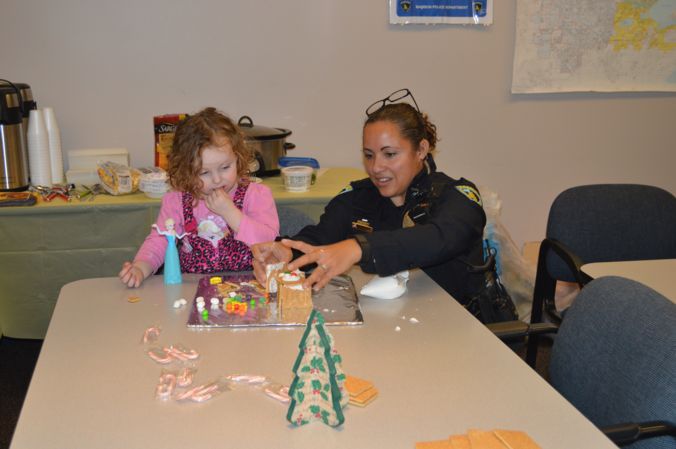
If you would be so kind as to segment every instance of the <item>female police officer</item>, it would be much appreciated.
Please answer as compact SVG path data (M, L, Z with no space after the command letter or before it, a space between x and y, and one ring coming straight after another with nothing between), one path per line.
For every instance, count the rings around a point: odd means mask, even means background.
M357 262L364 272L386 276L418 266L457 300L464 304L481 288L482 275L468 271L468 264L479 265L483 264L482 235L486 219L478 191L472 183L463 179L455 180L436 170L432 155L437 141L436 128L418 108L409 90L403 89L369 106L363 130L363 163L369 178L354 182L328 203L317 225L307 226L292 238L253 246L254 270L258 279L265 279L265 264L292 260L294 253L297 257L287 266L291 270L313 263L318 266L306 280L306 285L320 290L333 277L346 271ZM399 101L409 96L415 106Z

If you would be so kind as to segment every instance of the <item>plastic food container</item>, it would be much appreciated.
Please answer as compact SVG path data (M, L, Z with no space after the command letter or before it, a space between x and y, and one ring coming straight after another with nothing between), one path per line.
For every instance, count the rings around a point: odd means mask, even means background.
M304 166L289 166L281 169L282 178L286 191L293 192L306 192L311 186L314 170L312 167Z
M307 166L313 168L313 174L311 184L314 184L316 181L316 175L317 171L320 167L319 163L316 159L309 157L291 157L285 156L280 158L278 164L282 168L293 166Z
M160 198L169 190L168 177L167 172L158 167L145 167L137 169L142 173L140 178L139 189L145 193L149 198Z

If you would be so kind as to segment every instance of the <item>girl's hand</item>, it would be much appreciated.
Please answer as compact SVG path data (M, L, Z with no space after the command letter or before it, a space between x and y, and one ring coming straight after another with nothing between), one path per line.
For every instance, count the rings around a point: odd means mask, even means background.
M259 283L265 286L267 282L266 265L283 262L288 263L292 257L292 251L288 246L278 242L267 242L263 243L255 244L251 246L253 258L253 267L255 276Z
M129 262L124 262L122 269L118 275L122 283L126 284L130 288L138 288L146 278L151 274L152 268L146 262L138 261L133 263Z
M205 197L205 201L208 208L213 212L225 218L233 209L237 209L235 205L229 194L222 189L215 189Z
M222 217L233 230L234 232L238 231L241 218L241 212L234 203L232 199L227 192L222 189L216 189L205 197L205 202L208 209Z
M347 239L334 244L323 246L315 246L299 241L284 239L282 243L294 249L299 250L306 254L298 258L288 265L288 269L292 271L302 266L312 263L316 263L317 267L308 278L304 281L304 287L311 287L316 291L324 287L332 278L345 272L360 260L362 255L360 245L353 239Z

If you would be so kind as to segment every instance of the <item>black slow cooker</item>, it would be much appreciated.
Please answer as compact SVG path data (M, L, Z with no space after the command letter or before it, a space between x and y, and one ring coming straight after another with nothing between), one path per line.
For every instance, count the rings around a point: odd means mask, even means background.
M293 132L291 130L280 128L273 128L254 124L250 116L243 116L238 120L238 124L244 133L248 144L253 151L257 162L258 167L252 167L252 174L259 176L274 176L280 174L280 168L278 163L280 158L286 155L286 151L296 147L293 143L286 142L286 138Z

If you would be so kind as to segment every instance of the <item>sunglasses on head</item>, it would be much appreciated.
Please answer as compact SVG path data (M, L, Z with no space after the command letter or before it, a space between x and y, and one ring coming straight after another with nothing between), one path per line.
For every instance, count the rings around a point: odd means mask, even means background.
M420 110L414 97L409 89L401 89L394 92L387 97L377 101L370 105L366 110L366 115L370 116L381 109L388 104L399 102L409 96L418 113L420 113Z

